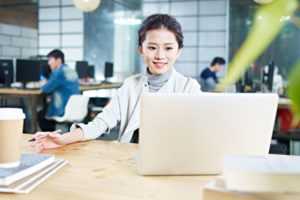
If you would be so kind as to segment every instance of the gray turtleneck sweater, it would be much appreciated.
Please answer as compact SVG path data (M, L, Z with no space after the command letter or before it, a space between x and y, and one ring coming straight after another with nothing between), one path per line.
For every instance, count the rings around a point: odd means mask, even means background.
M168 71L163 74L152 74L150 73L148 67L146 71L147 81L149 85L149 90L151 93L159 91L160 88L168 81L172 74L173 68L172 66Z

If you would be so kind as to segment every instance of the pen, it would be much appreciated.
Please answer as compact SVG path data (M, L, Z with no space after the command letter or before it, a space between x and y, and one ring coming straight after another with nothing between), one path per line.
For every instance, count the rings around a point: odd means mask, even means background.
M50 133L61 133L62 131L63 130L59 129L57 130L56 130L52 132L47 133L40 136L39 137L30 139L28 142L31 142L35 141L39 139L41 139L48 136Z

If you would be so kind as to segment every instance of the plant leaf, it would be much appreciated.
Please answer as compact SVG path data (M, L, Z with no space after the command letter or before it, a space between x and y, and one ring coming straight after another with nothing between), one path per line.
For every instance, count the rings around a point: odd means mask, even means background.
M298 7L298 0L275 0L268 4L260 5L256 11L254 17L254 22L250 32L239 50L235 55L232 60L230 64L226 75L220 82L216 90L224 90L228 86L236 82L241 76L253 61L255 61L261 54L269 45L278 34L284 25L289 19L291 15L295 12Z
M298 120L300 119L300 58L294 65L292 69L289 74L289 83L287 93L292 102L292 109L295 115Z

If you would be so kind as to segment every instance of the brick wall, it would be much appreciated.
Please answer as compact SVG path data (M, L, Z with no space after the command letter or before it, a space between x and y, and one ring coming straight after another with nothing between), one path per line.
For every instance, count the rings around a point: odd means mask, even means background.
M0 58L23 58L27 59L31 56L36 56L38 51L37 50L37 43L38 39L37 30L35 29L5 24L0 24Z

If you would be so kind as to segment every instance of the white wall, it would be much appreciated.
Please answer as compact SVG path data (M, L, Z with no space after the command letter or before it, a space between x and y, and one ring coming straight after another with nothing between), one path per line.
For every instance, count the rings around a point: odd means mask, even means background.
M0 57L3 58L23 58L27 59L31 56L36 56L37 54L37 31L38 30L29 28L12 25L4 24L0 24Z
M183 1L175 0L143 0L143 14L144 18L155 13L166 13L171 15L178 20L182 27L184 38L184 47L181 54L174 67L180 72L187 76L198 77L203 69L209 65L214 57L219 56L224 57L227 63L228 61L228 37L229 29L228 31L229 0L187 0ZM223 76L226 70L226 66L220 73L219 76Z
M50 51L57 48L62 50L65 55L65 61L69 66L74 67L76 60L83 60L84 32L84 24L83 12L82 12L75 8L72 0L39 0L39 17L38 21L39 37L38 48L39 54L43 55L47 55Z

